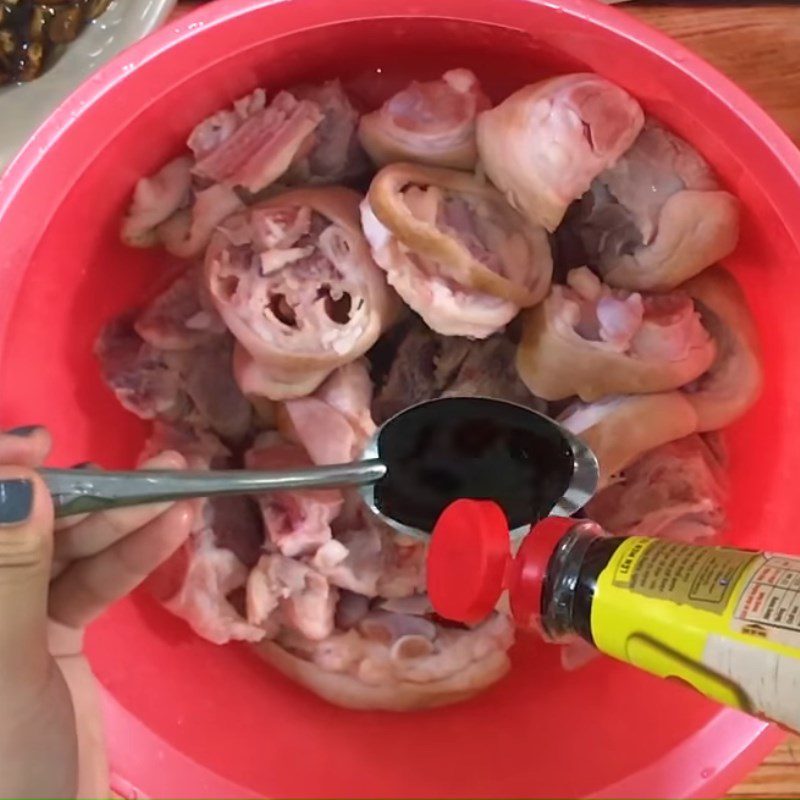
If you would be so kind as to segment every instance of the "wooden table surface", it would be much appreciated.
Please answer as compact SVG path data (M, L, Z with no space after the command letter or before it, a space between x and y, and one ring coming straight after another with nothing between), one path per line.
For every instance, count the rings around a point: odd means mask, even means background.
M622 4L620 8L659 28L680 41L737 82L800 144L800 3L765 4L752 2L677 3L633 2ZM729 798L754 798L763 797L800 798L800 737L793 737L780 747L750 776L731 791Z
M630 2L619 7L661 29L693 50L730 77L762 105L796 142L800 143L800 3L767 4L751 2L682 3Z

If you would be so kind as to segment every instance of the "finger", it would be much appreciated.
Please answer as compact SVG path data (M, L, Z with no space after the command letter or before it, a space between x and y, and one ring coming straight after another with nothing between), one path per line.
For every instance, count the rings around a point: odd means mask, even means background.
M56 535L54 559L59 564L93 556L109 547L129 534L147 524L163 513L172 503L166 502L94 512L72 525L59 529ZM185 459L178 453L168 451L148 460L142 465L142 469L180 469L186 467Z
M50 451L52 442L49 432L44 427L35 425L17 428L0 434L0 464L12 464L35 469L43 463Z
M49 658L46 633L47 617L47 597L52 549L52 532L53 512L49 494L43 482L33 470L18 467L2 466L0 470L0 674L4 688L15 687L39 690L47 682Z
M146 525L93 557L72 563L50 586L49 615L58 622L77 628L89 623L110 605L133 590L155 569L172 555L187 538L194 518L194 510L189 502L180 502Z

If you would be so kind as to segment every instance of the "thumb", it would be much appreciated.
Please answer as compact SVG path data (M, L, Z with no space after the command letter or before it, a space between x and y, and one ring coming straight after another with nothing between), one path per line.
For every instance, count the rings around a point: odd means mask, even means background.
M36 690L47 682L50 663L47 642L47 602L53 545L53 509L49 494L41 479L31 469L3 466L0 470L0 675L7 688Z

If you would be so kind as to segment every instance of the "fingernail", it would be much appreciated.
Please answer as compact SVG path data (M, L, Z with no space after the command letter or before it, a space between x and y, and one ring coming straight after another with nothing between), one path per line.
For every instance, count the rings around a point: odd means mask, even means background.
M17 427L7 431L7 434L20 437L27 437L31 435L36 431L44 427L40 425L29 425L25 426Z
M33 486L30 480L23 479L0 480L0 525L17 525L27 520L31 513L33 502Z

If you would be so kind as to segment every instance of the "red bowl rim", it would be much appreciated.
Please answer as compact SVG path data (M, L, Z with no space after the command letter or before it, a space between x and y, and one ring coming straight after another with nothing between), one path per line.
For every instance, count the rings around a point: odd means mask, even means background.
M382 0L379 11L370 0L339 0L322 4L316 0L218 0L181 17L122 52L67 98L46 120L0 176L0 226L31 173L57 145L62 134L106 94L124 82L133 70L208 29L258 9L290 3L315 7L314 24L304 25L281 23L271 29L270 38L297 32L303 28L367 18L391 18L419 16L407 10L409 0ZM523 28L528 5L553 8L635 43L665 61L724 102L760 142L784 167L792 194L800 198L800 153L782 129L738 86L685 47L619 9L606 6L596 0L507 0L490 4L482 0L438 0L429 16L455 20L513 25L517 20ZM685 797L717 797L757 764L785 736L776 728L731 709L720 709L704 727L651 764L594 793L591 798L658 796ZM125 797L142 797L131 767L157 764L160 775L168 773L172 794L202 791L202 796L260 796L212 772L171 747L103 689L113 771L112 785ZM4 292L0 294L0 338L4 334L25 269L6 271ZM21 229L15 226L15 239L33 248L44 224L42 216ZM800 221L792 225L787 214L780 216L800 250ZM773 200L777 209L792 207L779 198ZM74 177L80 176L85 163L75 164ZM165 796L154 786L148 786L152 794ZM113 740L124 742L124 747L115 748Z

